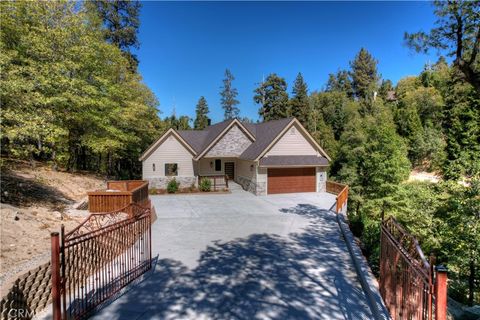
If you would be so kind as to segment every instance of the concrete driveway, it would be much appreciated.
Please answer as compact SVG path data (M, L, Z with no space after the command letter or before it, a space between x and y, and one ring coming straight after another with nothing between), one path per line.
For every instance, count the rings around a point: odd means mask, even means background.
M156 258L155 268L130 290L98 313L94 319L121 319L372 319L371 314L333 212L329 211L335 201L335 196L325 193L313 193L278 195L257 197L234 186L231 194L152 196L158 217L152 229L153 254Z

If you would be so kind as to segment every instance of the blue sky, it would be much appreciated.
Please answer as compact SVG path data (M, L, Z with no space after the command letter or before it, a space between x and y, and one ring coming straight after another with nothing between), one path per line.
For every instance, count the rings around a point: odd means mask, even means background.
M200 96L206 96L210 109L210 117L216 122L223 120L219 93L225 69L229 68L235 76L234 86L238 89L241 115L258 120L258 106L253 103L253 91L264 76L274 72L287 79L289 94L297 72L302 73L311 91L319 90L326 84L328 74L347 67L361 47L367 48L379 62L379 71L383 77L396 82L404 76L418 74L428 61L433 62L438 59L437 54L424 55L412 53L403 43L404 31L430 30L435 20L432 5L426 2L191 2L143 2L139 35L140 48L136 53L140 61L139 69L146 83L160 100L161 117L170 116L175 105L176 114L194 117L195 106Z

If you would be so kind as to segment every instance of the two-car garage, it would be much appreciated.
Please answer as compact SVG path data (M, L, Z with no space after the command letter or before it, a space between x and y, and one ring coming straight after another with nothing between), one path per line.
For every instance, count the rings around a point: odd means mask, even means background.
M316 171L315 167L293 167L291 168L268 168L267 194L291 193L300 192L316 192Z

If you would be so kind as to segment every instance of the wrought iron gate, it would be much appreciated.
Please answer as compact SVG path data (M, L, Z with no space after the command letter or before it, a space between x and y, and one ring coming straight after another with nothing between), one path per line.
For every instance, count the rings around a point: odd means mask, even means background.
M412 320L446 320L446 304L447 300L446 287L446 270L442 267L433 268L433 259L428 263L416 239L402 228L400 224L392 217L391 217L381 223L380 281L380 292L393 320L401 320L405 319Z
M53 319L85 319L100 305L116 294L123 288L151 268L151 206L144 207L133 203L115 212L92 214L81 224L75 229L65 234L63 228L60 235L52 233L52 283Z

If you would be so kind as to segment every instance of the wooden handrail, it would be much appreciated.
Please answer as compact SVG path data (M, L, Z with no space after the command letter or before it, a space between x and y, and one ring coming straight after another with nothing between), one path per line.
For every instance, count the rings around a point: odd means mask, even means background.
M337 195L336 200L336 212L338 213L342 210L348 199L348 192L349 188L348 185L347 185L332 181L327 181L326 184L326 191L333 194Z

